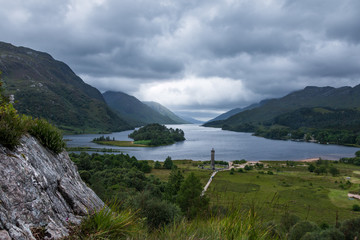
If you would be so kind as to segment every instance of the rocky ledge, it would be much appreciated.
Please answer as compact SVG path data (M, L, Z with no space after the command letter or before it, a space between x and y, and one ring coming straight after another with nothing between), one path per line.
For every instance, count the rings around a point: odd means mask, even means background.
M79 224L82 218L90 211L101 208L104 204L99 198L81 179L75 166L65 151L57 155L45 148L34 138L30 136L23 136L21 140L21 144L16 150L11 151L0 145L0 238L4 239L9 236L13 239L35 239L36 233L40 231L45 235L45 239L58 239L68 235L68 223Z

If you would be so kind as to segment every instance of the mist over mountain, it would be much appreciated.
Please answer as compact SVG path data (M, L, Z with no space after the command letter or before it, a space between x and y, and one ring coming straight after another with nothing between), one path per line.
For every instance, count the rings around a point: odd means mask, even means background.
M144 101L143 103L145 104L162 115L167 117L174 121L176 123L181 124L185 124L189 123L189 122L183 119L171 111L170 110L159 103L151 101Z

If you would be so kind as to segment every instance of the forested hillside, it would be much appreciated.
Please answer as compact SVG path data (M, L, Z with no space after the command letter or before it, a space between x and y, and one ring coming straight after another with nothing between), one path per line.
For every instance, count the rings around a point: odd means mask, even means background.
M249 132L255 132L256 135L274 139L292 139L311 140L325 143L346 144L360 144L360 136L359 122L360 108L360 85L353 87L344 87L340 88L326 87L306 87L305 89L291 93L283 98L269 100L264 104L256 108L239 113L225 120L210 122L205 124L205 126L212 127L220 127L226 130Z
M53 59L49 54L22 47L17 47L0 41L0 69L7 93L15 95L15 107L21 113L27 114L36 117L42 117L57 125L61 129L72 133L114 131L130 129L133 128L107 106L100 92L95 88L87 84L79 77L64 63Z

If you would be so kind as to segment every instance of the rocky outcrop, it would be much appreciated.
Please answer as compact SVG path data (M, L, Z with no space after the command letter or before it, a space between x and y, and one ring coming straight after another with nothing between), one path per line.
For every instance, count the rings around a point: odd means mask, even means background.
M28 136L23 136L21 140L21 144L16 150L11 151L0 145L0 231L5 237L6 233L13 239L35 239L36 232L41 232L45 239L58 239L68 235L68 229L67 227L69 223L80 224L81 218L91 211L101 208L104 204L99 198L81 179L75 166L65 151L57 155L42 146L35 138Z

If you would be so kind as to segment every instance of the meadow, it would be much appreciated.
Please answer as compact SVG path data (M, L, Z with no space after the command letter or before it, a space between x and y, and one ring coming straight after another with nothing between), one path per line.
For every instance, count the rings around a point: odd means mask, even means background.
M220 171L214 178L206 194L210 199L210 205L214 208L228 208L239 207L244 210L255 207L258 213L267 221L277 220L286 213L294 214L304 220L312 221L320 225L322 224L333 225L344 220L352 218L360 217L360 212L353 211L353 205L356 204L360 205L360 200L353 199L346 196L350 192L359 192L360 187L360 167L336 162L337 161L324 161L320 164L313 163L278 161L262 162L263 167L246 171L237 169L231 173L231 171ZM174 162L182 171L185 176L193 171L200 179L204 186L211 175L211 170L200 169L197 165L201 165L201 161L182 160L174 160ZM309 172L308 168L310 164L327 169L337 168L340 173L333 177L331 173L324 173L318 174L313 172ZM147 175L153 175L164 181L166 181L170 171L165 169L154 169Z

